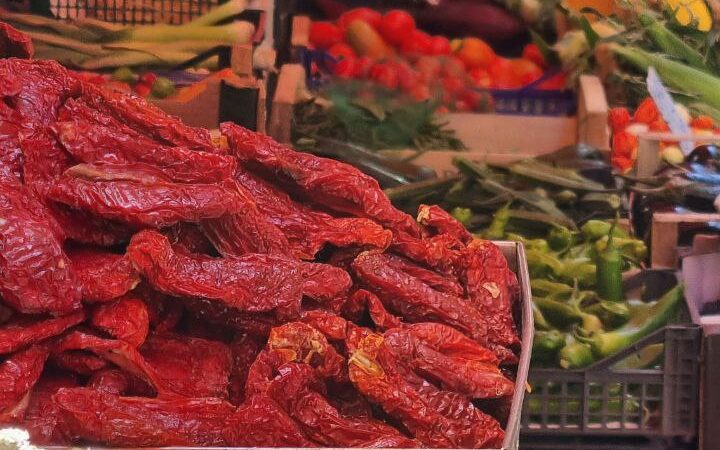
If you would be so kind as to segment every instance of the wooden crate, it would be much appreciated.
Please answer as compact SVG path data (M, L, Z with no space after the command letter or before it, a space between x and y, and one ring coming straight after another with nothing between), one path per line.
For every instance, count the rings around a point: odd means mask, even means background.
M534 116L469 113L449 113L442 117L469 149L463 156L495 163L505 163L552 152L566 146L582 142L596 147L604 151L609 151L609 133L607 123L608 106L602 83L595 76L581 76L578 92L578 114L572 117ZM281 69L271 109L268 133L280 142L290 142L292 113L298 87L304 85L305 74L302 66L298 64L286 64ZM460 153L451 151L440 150L423 152L414 163L430 167L441 173L455 170L451 160ZM300 48L308 45L308 34L311 21L306 17L293 17L290 44L295 48ZM392 158L402 159L414 156L415 150L388 150L381 153Z
M651 241L650 250L652 267L663 268L676 268L682 252L678 245L678 241L682 227L702 228L710 222L720 222L720 213L702 213L687 211L680 212L655 212L652 217L651 228ZM695 135L678 135L670 133L644 133L639 136L638 156L634 170L636 177L648 177L653 175L661 168L662 164L660 142L665 141L689 141L696 144L717 141L718 137ZM696 238L691 252L697 253L712 241L707 238Z

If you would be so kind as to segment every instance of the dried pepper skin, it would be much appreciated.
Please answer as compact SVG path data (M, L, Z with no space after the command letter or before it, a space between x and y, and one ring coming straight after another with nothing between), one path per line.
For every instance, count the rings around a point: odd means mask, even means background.
M18 180L22 180L22 152L20 148L18 137L22 128L22 116L3 102L0 105L0 172L4 176L13 177Z
M155 289L170 295L196 297L217 300L230 307L241 310L254 312L271 311L277 308L292 311L299 311L303 290L303 282L301 269L299 262L278 256L253 254L240 257L219 259L200 255L185 255L174 252L165 236L153 231L148 230L135 234L126 252L134 265Z
M371 220L359 218L336 218L326 213L316 210L294 200L286 193L264 180L240 168L235 175L239 184L252 195L260 213L285 236L293 253L302 259L312 259L322 248L328 244L338 247L358 246L363 247L386 248L392 237L392 233Z
M179 223L171 227L161 231L168 238L172 246L178 250L182 249L188 253L193 253L209 255L215 254L215 248L212 243L208 239L199 225L190 223Z
M82 244L105 247L109 247L128 242L133 234L134 229L124 224L99 218L86 211L76 210L64 205L52 202L49 206L50 213L61 229L61 234L67 239Z
M36 344L44 340L60 334L72 327L84 321L85 315L83 311L60 317L42 320L30 320L23 318L4 324L0 329L0 354L7 354L15 352L31 345Z
M34 48L31 40L28 36L6 23L0 23L0 58L7 58L11 57L24 58L31 58L34 53Z
M52 398L60 410L61 426L74 441L81 440L112 446L139 447L184 446L223 446L225 442L222 435L222 429L225 419L234 412L234 407L221 399L171 397L160 399L133 397L121 397L86 388L62 388Z
M0 290L4 303L23 313L51 313L57 315L67 314L80 308L80 291L69 261L53 231L53 225L46 212L45 208L32 197L27 189L12 178L2 177L0 181L0 258Z
M359 289L352 294L351 299L353 303L363 304L367 310L372 321L378 329L385 330L402 326L401 320L387 311L378 297L374 294L364 289Z
M62 339L56 346L55 351L60 352L71 350L86 350L116 365L125 371L139 378L148 384L159 394L168 393L168 388L163 384L154 369L134 347L124 341L105 339L86 333L75 331Z
M388 262L390 266L421 280L426 284L438 291L457 296L464 296L464 290L455 277L449 274L441 274L432 270L425 268L402 257L391 254L387 254Z
M498 423L475 408L470 401L460 395L438 390L428 383L421 382L419 377L411 375L410 382L406 377L407 373L385 345L383 337L362 329L354 328L348 339L348 347L351 354L349 362L350 379L359 391L374 403L378 404L389 414L402 422L411 433L426 446L441 448L497 448L501 446L504 434Z
M156 167L173 181L184 183L209 183L218 182L231 178L236 168L236 160L230 156L165 145L139 133L115 118L104 114L92 108L82 99L68 99L60 110L58 121L52 127L53 132L62 145L75 159L87 163L146 163Z
M517 282L515 275L508 267L507 262L500 249L494 244L488 241L476 239L471 242L463 253L461 261L461 277L466 287L469 299L485 317L485 323L488 330L488 343L497 346L511 347L520 343L512 314L512 299Z
M49 133L43 132L34 132L33 134L21 135L19 142L23 157L23 181L38 198L45 202L48 196L49 191L54 184L72 164L70 156L66 153Z
M309 325L323 334L329 340L340 341L344 341L347 336L348 321L341 317L328 311L320 310L309 310L302 313L300 320L304 323Z
M33 388L22 425L30 435L31 443L43 445L70 445L71 441L65 434L59 425L59 409L52 400L52 396L61 388L70 388L79 386L75 376L62 375L43 376Z
M410 216L394 208L379 186L376 180L364 174L357 169L347 164L305 153L297 152L276 142L267 136L261 135L228 122L220 125L221 132L225 135L232 150L241 162L251 163L277 175L281 179L285 179L313 201L337 211L372 219L392 230L401 230L414 236L420 236L418 226Z
M41 345L36 345L13 355L0 364L0 423L15 422L23 418L28 404L29 396L33 387L37 382L42 372L49 353L48 349Z
M389 425L373 419L343 417L327 400L322 394L312 388L318 383L313 370L306 364L289 363L278 369L279 375L271 383L268 389L268 395L272 398L293 418L300 423L301 427L311 439L323 445L333 447L364 447L366 442L373 442L379 439L395 438L399 440L400 448L412 448L418 446L410 438L398 439L403 437L400 432Z
M282 231L269 222L265 216L259 211L255 205L249 205L242 214L228 214L216 219L203 220L202 226L206 236L210 240L221 255L226 256L239 256L250 253L274 254L291 256L292 252L288 241Z
M303 286L303 294L326 305L336 299L345 297L352 284L350 276L346 271L339 268L324 264L310 263L301 263L301 270L304 281Z
M328 342L323 334L311 326L301 322L291 322L272 329L267 344L267 349L274 353L279 355L284 363L295 362L305 363L314 369L317 375L322 378L333 378L341 381L347 379L344 359Z
M392 252L445 274L454 274L455 265L460 251L465 246L454 237L448 234L442 234L427 238L416 238L405 233L395 233L390 249Z
M111 253L101 249L89 247L67 247L67 254L71 262L77 278L82 285L82 300L89 303L98 302L109 302L124 295L136 287L140 281L140 277L127 256Z
M396 329L388 330L384 335L384 344L402 361L418 374L425 378L438 383L446 390L453 391L474 399L495 398L512 395L514 391L514 383L506 378L497 366L497 360L489 362L455 356L448 356L424 340L418 339L405 329ZM431 324L440 327L440 324Z
M95 182L70 176L64 176L51 187L48 193L50 199L74 208L88 211L100 217L121 222L140 227L148 226L158 228L167 227L179 222L198 222L204 219L219 217L227 213L237 213L243 208L245 201L231 189L219 184L198 184L188 185L168 183L145 184L129 181L99 181Z
M125 395L130 388L130 382L129 375L117 369L104 369L93 373L88 382L87 387L104 393L116 395Z
M93 312L91 319L92 326L104 331L115 338L122 340L135 347L138 347L144 343L148 334L149 326L149 314L147 306L142 300L130 297L125 297L117 300L111 303L103 304L97 307Z
M311 441L305 434L297 423L271 399L265 395L256 395L251 397L237 409L233 415L228 418L223 433L227 445L241 447L280 447L297 448L318 447L318 443Z
M139 97L124 95L86 84L84 88L85 94L82 98L91 107L103 113L114 117L121 122L156 140L168 145L182 147L195 151L202 151L212 153L225 153L222 149L213 144L208 130L190 127L184 124L177 118L169 115L154 105Z
M472 239L472 235L464 226L445 210L436 205L423 205L419 205L417 220L424 228L432 230L434 235L443 234L447 234L461 242L467 243Z
M410 322L420 322L435 321L449 325L461 331L482 344L487 340L487 334L483 326L484 322L483 316L464 299L436 291L418 279L390 267L386 257L381 254L363 253L357 257L353 264L353 268L357 276L369 290L378 295L384 304Z
M228 384L232 366L232 356L228 346L220 342L168 333L163 334L151 334L141 348L140 352L150 367L152 367L159 381L165 389L179 395L192 398L211 397L228 399Z
M232 343L229 345L233 362L229 382L229 401L235 405L240 405L246 400L245 391L245 387L250 367L266 344L265 340L246 333L238 333Z
M77 351L71 350L65 351L53 349L50 358L51 362L56 366L62 370L82 375L89 376L98 371L107 367L108 363L103 359L91 353L83 351Z

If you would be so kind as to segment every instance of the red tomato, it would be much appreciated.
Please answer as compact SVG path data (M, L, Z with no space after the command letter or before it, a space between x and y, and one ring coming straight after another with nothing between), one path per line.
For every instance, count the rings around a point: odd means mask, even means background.
M376 82L390 89L397 89L399 82L397 69L391 64L385 63L380 63L373 66L370 71L370 78Z
M473 109L469 103L465 100L464 99L460 99L455 101L454 105L454 109L459 112L465 112L470 111Z
M655 121L660 115L658 110L652 98L648 97L639 104L635 112L633 119L634 122L643 123L649 125Z
M465 63L466 67L471 68L479 67L486 68L490 66L497 57L492 48L485 42L478 38L470 37L462 40L460 45L455 54Z
M531 61L540 67L544 68L546 67L546 63L542 54L539 48L536 44L530 43L525 46L522 52L522 57L527 60Z
M412 16L404 10L390 10L382 18L380 26L380 32L387 42L397 46L406 40L415 29L415 22Z
M485 69L479 67L469 70L469 75L473 81L475 86L479 88L490 88L492 85L492 80L488 71Z
M459 78L451 76L445 76L441 81L442 85L445 90L451 94L457 94L465 90L465 84L463 80Z
M339 60L352 58L356 58L356 55L353 49L348 44L342 43L337 43L328 49L328 53L336 59Z
M431 95L429 87L425 84L420 83L416 83L414 87L410 91L409 93L411 97L418 101L425 101L430 99Z
M418 75L412 67L408 63L404 62L399 62L394 65L398 75L398 84L401 90L408 93L412 90L417 83L418 79Z
M522 86L520 80L516 74L511 60L502 57L498 57L488 66L488 71L493 82L493 87L499 89L516 89Z
M356 72L356 57L345 57L336 63L333 68L333 73L337 76L344 79L349 79L354 77Z
M534 63L526 59L520 58L511 60L512 67L522 86L527 85L539 79L543 74L542 69Z
M442 66L438 58L433 57L429 56L421 56L415 63L415 68L419 74L422 79L427 82L434 81L439 75L441 71Z
M443 36L435 36L431 38L429 50L430 54L435 55L450 55L451 51L450 41Z
M343 39L343 33L340 28L333 24L328 22L318 21L313 21L309 33L309 39L313 46L319 49L325 50L342 41Z
M364 79L368 77L371 69L374 63L370 57L366 56L360 56L355 61L355 72L354 74L355 78L359 78Z
M463 101L469 106L469 110L477 110L481 103L483 99L483 95L475 90L467 89L461 94L460 99Z
M608 115L608 122L612 131L617 132L622 131L630 124L631 120L629 113L627 109L623 107L617 107L609 110Z
M146 97L150 94L151 90L150 86L143 83L137 83L133 88L133 89L137 95L142 97Z
M445 75L463 78L465 77L467 73L465 65L462 60L454 56L447 56L444 60L442 67L442 73Z
M356 20L365 21L377 30L381 27L381 23L383 20L383 16L378 12L370 8L364 7L352 9L342 14L337 21L337 25L343 30L352 22Z
M545 80L538 85L538 89L545 90L563 90L567 88L567 77L565 73L559 73Z
M401 52L407 57L412 59L417 58L423 55L428 55L431 44L431 39L429 35L419 30L413 30L400 45Z
M157 79L157 75L155 73L151 72L147 72L139 76L138 83L139 84L144 84L148 86L152 86Z

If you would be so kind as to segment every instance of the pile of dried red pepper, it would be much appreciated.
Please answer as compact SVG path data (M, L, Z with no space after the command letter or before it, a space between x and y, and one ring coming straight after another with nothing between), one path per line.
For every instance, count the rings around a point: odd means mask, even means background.
M0 422L28 428L35 443L59 445L93 443L112 446L421 447L500 448L514 385L512 378L519 342L512 314L517 282L499 248L477 239L439 208L422 206L417 221L392 207L376 182L350 166L288 149L268 138L232 124L222 124L223 139L213 141L206 130L190 128L138 98L109 93L78 79L53 62L0 58L0 348Z

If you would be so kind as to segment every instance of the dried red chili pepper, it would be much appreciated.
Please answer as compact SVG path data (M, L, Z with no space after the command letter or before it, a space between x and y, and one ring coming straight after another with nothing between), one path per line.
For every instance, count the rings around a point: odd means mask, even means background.
M184 183L209 183L222 181L232 177L236 167L235 159L230 156L192 150L182 147L175 147L161 144L143 135L116 119L91 108L83 99L68 99L60 110L58 122L52 126L53 131L62 145L75 159L87 163L96 163L100 162L122 164L137 162L153 165L172 180Z
M399 431L384 423L373 419L349 417L343 417L327 400L322 394L313 389L313 385L318 383L313 370L307 365L294 363L290 363L278 368L279 376L272 381L268 390L268 395L272 398L293 418L298 422L309 437L323 445L331 447L364 447L366 443L382 439L388 443L395 442L399 444L400 448L412 448L418 445L412 440L404 437ZM396 439L401 442L392 441L388 438Z
M50 359L52 363L59 368L63 370L82 375L90 376L97 371L104 369L108 365L105 360L91 353L83 351L61 351L53 348Z
M336 218L291 199L289 195L266 181L240 168L236 175L238 181L253 197L258 209L270 223L282 231L289 242L293 252L298 256L310 260L327 244L337 247L360 246L386 248L393 234L371 220L355 218Z
M495 346L501 346L508 347L517 345L519 340L512 315L513 294L517 284L517 280L514 274L508 267L507 261L499 247L489 241L476 239L469 243L467 249L463 251L460 265L461 277L465 285L470 300L484 317L484 323L487 328L488 338L488 344Z
M239 405L245 401L245 387L250 367L264 347L267 341L246 333L238 333L230 346L231 353L233 361L232 371L230 375L229 386L229 399L232 404Z
M159 381L164 388L174 393L188 397L214 397L228 399L228 383L232 366L232 356L228 346L220 342L168 333L149 335L140 352L147 363L154 371Z
M203 220L202 226L206 236L223 256L240 256L247 253L256 253L286 255L292 256L290 245L282 231L269 222L265 216L259 211L255 205L248 205L241 214L228 214L216 219Z
M140 227L147 226L160 228L170 226L178 222L197 222L203 219L219 217L227 213L235 213L243 208L245 201L230 188L219 184L200 184L188 185L169 183L146 184L130 181L92 181L65 175L53 185L47 194L51 199L77 209L86 210L106 219L119 221Z
M55 203L48 204L50 214L61 230L59 234L65 238L78 243L105 247L109 247L128 242L135 230L127 225L99 218L86 211L77 210L61 204Z
M172 397L162 398L121 397L86 388L61 388L52 398L60 410L61 426L74 441L81 440L112 446L149 447L178 446L222 446L226 443L221 435L225 419L233 413L234 407L221 399Z
M460 250L465 246L453 236L446 234L442 234L427 238L416 238L405 233L395 233L390 248L392 252L405 257L411 260L446 274L452 274Z
M390 267L385 256L381 254L364 253L357 257L353 264L356 275L366 288L377 294L384 304L410 322L420 322L435 321L449 325L461 331L483 345L488 343L488 334L484 316L465 299L453 296L436 291L418 279Z
M88 247L68 247L67 253L77 278L81 283L83 300L87 302L107 302L120 297L135 288L140 283L140 276L131 263L127 256L111 253L101 249Z
M303 294L308 297L329 306L329 304L338 299L344 299L352 284L352 281L349 274L344 270L330 265L313 263L301 263L301 272L304 280L303 287ZM341 301L339 306L342 306L343 301Z
M201 228L197 224L187 223L179 223L171 227L163 230L163 234L167 237L173 247L179 250L183 249L187 253L194 253L210 255L217 253L215 248L212 243L208 239Z
M61 388L78 387L78 382L75 376L64 374L51 375L45 374L34 386L30 395L28 405L22 425L29 433L31 442L36 445L70 445L71 441L65 434L59 425L59 409L52 400L52 396Z
M128 392L130 384L129 375L122 371L117 369L103 369L93 373L89 380L86 387L106 393L116 395L124 395Z
M236 410L234 414L227 419L223 434L227 445L241 447L283 447L292 448L317 447L318 443L311 441L305 434L297 423L283 411L278 404L265 395L256 395L251 397Z
M373 293L363 289L359 289L351 295L351 301L354 303L360 303L364 305L368 312L372 321L378 329L383 330L396 327L400 327L402 324L401 320L387 311L378 297Z
M313 201L338 211L372 219L393 230L401 230L414 236L419 236L419 231L416 223L410 216L394 208L379 186L376 180L364 174L357 169L347 164L305 153L297 152L276 142L267 136L260 135L231 123L227 122L220 125L221 131L227 137L230 147L240 161L257 165L290 183Z
M397 255L390 254L386 254L390 266L421 280L426 284L438 291L457 296L464 296L464 289L452 274L441 274L432 270L422 267L415 263Z
M30 37L14 28L8 24L0 22L0 57L5 58L15 57L18 58L32 58L34 52L34 48Z
M344 318L330 312L321 310L310 310L308 311L303 311L300 320L321 332L328 340L342 341L346 340L348 323Z
M23 156L23 181L39 200L45 201L52 186L73 163L70 157L49 133L43 132L36 132L28 135L21 134L19 141Z
M138 347L144 343L147 336L149 328L149 313L146 304L141 300L131 297L125 297L117 300L111 303L100 305L93 312L91 319L91 325L118 339L122 340L133 346Z
M175 117L171 116L142 98L124 95L86 84L84 86L85 94L82 98L86 101L89 106L105 114L112 116L136 130L159 141L168 145L188 148L190 150L214 153L224 153L223 149L214 145L207 129L189 127Z
M36 345L13 355L0 364L0 423L12 423L22 419L28 404L27 397L42 373L49 351L43 345Z
M62 339L56 344L55 352L61 352L72 350L87 350L104 359L113 363L125 371L139 378L151 386L159 394L168 392L155 371L135 348L124 341L105 339L85 333L75 331Z
M169 295L199 297L221 301L225 305L245 311L271 311L278 308L291 311L299 311L304 285L300 263L283 257L269 255L251 254L239 257L219 259L200 255L185 255L174 252L166 237L157 232L146 230L135 235L128 248L127 253L132 262L154 288Z
M272 329L267 344L268 350L280 355L283 362L302 362L314 368L318 376L325 378L332 378L343 381L347 379L345 361L329 343L323 334L311 326L301 322L291 322Z
M70 262L64 253L60 243L53 232L53 226L44 207L31 196L27 189L12 178L2 177L0 181L0 261L0 292L5 303L24 313L43 313L64 314L80 309L80 290L70 266Z
M434 235L441 234L448 234L461 242L466 243L472 239L472 235L461 223L439 206L435 205L423 205L419 206L417 221L424 227L431 230Z
M59 335L68 329L82 322L85 318L84 312L78 312L62 317L42 320L23 318L17 319L3 325L0 329L0 354L7 354L15 352L29 346L40 342L51 337Z

